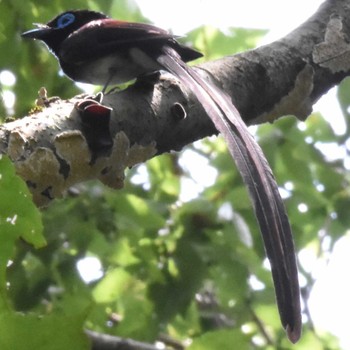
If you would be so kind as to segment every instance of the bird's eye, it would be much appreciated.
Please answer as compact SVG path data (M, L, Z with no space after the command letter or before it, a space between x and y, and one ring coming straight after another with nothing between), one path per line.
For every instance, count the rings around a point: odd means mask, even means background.
M58 18L57 23L57 28L64 28L66 27L75 21L75 16L71 13L67 13Z

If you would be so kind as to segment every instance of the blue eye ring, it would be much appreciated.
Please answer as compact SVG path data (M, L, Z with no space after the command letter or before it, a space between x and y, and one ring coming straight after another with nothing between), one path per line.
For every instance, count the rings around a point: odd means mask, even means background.
M64 28L68 26L75 21L75 16L71 13L67 13L58 18L57 23L57 28L62 29L60 28Z

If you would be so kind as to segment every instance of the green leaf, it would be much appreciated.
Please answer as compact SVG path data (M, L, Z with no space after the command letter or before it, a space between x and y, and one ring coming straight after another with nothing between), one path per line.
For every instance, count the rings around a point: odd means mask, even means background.
M40 213L31 200L31 195L26 185L23 180L16 176L14 166L7 157L0 155L0 296L0 306L6 307L6 270L9 260L13 257L16 240L22 238L36 247L41 247L46 243L41 231L43 230Z
M307 132L307 136L312 138L312 140L319 142L333 142L335 138L336 137L332 128L330 124L319 114L311 114L305 122L306 129L305 132L306 134Z
M223 32L219 29L211 26L201 26L201 27L192 31L186 35L186 40L192 43L195 48L204 53L206 59L210 60L226 56L227 55L231 55L238 52L250 49L256 46L257 41L265 35L267 30L252 29L230 28Z
M350 78L345 78L341 83L339 86L337 91L339 103L347 124L347 130L349 130L349 124L350 112L349 114L350 98L349 92L350 86Z
M61 312L46 316L41 317L36 315L30 314L10 313L0 313L0 350L19 350L23 349L30 350L60 350L64 349L85 350L90 350L89 341L83 331L83 322L84 318L78 314Z
M102 303L110 302L120 298L123 293L128 290L132 287L134 281L133 277L129 274L122 268L115 268L107 273L101 281L97 285L94 289L93 294L94 297L97 302Z
M221 330L217 331L209 332L193 340L192 344L186 350L211 350L215 349L226 350L238 349L240 350L251 349L250 343L250 339L246 336L242 334L239 330Z
M184 237L178 242L176 250L167 261L167 264L163 271L165 279L163 283L154 283L150 285L149 292L152 299L155 304L157 314L162 323L171 320L178 313L184 313L187 309L193 299L195 294L200 288L206 269L194 245Z
M156 231L157 230L164 225L164 220L161 215L157 213L155 204L142 198L136 196L132 194L123 194L119 193L118 197L114 195L108 196L109 203L116 209L117 215L119 221L118 225L122 228L124 227L130 229L133 227L144 230Z
M32 202L31 195L24 181L15 174L15 168L8 158L0 155L0 229L1 233L0 238L3 241L14 240L21 237L37 248L44 246L46 242L42 234L43 228L41 220L41 215L39 211Z
M179 194L180 188L180 178L178 172L177 157L173 155L164 155L157 157L153 158L147 162L147 169L149 173L150 182L152 186L151 191L154 199L168 202L172 202L176 200Z

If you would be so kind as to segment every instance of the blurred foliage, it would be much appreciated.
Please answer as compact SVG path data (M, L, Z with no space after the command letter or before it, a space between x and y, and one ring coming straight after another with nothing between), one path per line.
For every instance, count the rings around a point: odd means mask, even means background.
M82 327L105 333L152 342L164 335L185 344L190 343L189 350L222 349L242 349L339 349L335 337L315 332L307 308L307 298L315 281L310 273L301 265L301 274L307 282L303 287L305 322L303 337L295 347L288 342L279 321L270 273L263 263L265 257L262 243L246 191L221 138L214 141L205 140L190 147L198 156L205 157L218 172L215 184L206 188L194 199L183 202L178 198L186 189L184 181L193 181L191 173L181 164L181 154L163 155L130 170L125 189L114 191L94 182L80 185L64 200L57 201L40 214L32 205L25 184L15 177L10 163L3 157L0 162L0 350L35 349L90 349ZM329 159L318 145L335 144L348 155L347 136L335 134L329 124L320 115L314 114L303 124L292 118L285 118L273 124L259 127L257 136L273 168L284 195L298 251L310 246L314 246L318 259L325 255L323 243L328 238L331 247L349 228L350 187L346 159ZM145 19L132 1L122 0L87 1L77 0L36 1L1 0L0 7L0 71L9 70L16 76L16 84L1 89L15 94L14 115L20 117L34 104L37 90L44 84L50 94L69 97L80 91L70 80L58 74L57 62L40 44L21 40L20 33L31 28L33 22L45 22L61 11L73 8L89 8L103 11L117 18L139 21ZM190 33L188 39L210 59L252 48L265 32L254 30L230 29L225 34L214 28L202 27ZM102 266L94 280L85 281L76 266L93 256ZM350 80L345 80L339 88L339 98L348 130L350 97L349 90ZM37 249L44 244L42 229L47 243L45 247ZM88 267L92 278L94 267ZM0 110L4 114L5 108L1 103ZM259 281L257 287L251 280Z

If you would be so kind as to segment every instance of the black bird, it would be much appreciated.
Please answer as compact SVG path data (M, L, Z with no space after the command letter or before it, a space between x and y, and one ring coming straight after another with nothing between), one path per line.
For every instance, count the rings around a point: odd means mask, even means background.
M104 86L126 82L146 74L161 70L167 71L173 74L189 89L193 92L214 124L218 131L222 133L230 152L249 191L265 245L265 249L271 265L278 307L282 323L290 340L294 343L300 338L301 328L300 294L298 281L296 260L292 235L287 215L272 172L259 146L249 132L229 96L217 87L200 76L195 69L190 68L185 62L193 60L202 55L198 52L177 42L175 36L164 30L148 24L133 23L111 19L104 14L87 10L75 10L60 14L46 24L37 24L38 28L22 33L23 37L42 40L58 59L61 67L65 74L75 81Z

